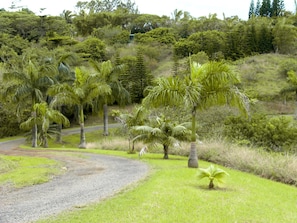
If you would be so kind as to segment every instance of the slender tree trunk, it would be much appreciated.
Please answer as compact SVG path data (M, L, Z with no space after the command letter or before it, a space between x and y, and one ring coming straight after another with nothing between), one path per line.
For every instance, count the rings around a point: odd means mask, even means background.
M167 159L169 159L168 150L169 150L169 146L167 145L163 145L164 153L164 157L162 158Z
M57 124L57 130L58 134L56 136L56 142L61 143L62 143L62 124ZM58 111L62 112L61 105L58 110Z
M197 153L196 142L191 142L190 153L188 161L188 167L191 168L198 168L198 158Z
M84 128L84 123L80 123L80 141L79 148L84 149L86 148L86 140Z
M36 110L34 108L35 102L36 100L34 95L32 95L32 112L31 114L34 120L34 126L32 128L32 147L36 148L37 146L37 141L38 133L36 120L37 116Z
M295 112L294 116L296 116L294 118L296 121L297 117L297 90L295 93Z
M210 180L209 187L209 189L213 189L214 187L214 185L213 180Z
M84 126L84 119L83 106L80 106L79 111L80 109L79 113L80 112L79 116L80 124L80 141L79 148L85 149L86 147L86 140Z
M192 127L191 144L189 157L188 162L188 167L191 168L198 168L198 160L196 144L196 107L195 105L192 111Z
M48 148L48 141L46 133L43 133L43 148Z
M36 148L37 146L37 136L38 138L37 129L37 124L34 124L33 128L32 129L32 147Z
M62 124L57 124L57 130L58 134L56 136L56 142L61 143L62 143Z
M104 104L103 108L104 112L103 116L104 128L103 134L104 136L108 136L109 135L108 128L108 105L106 104Z

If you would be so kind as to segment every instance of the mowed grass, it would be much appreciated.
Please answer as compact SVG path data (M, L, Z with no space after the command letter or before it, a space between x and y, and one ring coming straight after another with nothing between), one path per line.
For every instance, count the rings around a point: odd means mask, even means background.
M39 184L49 181L53 176L58 174L62 172L61 165L59 162L50 159L37 157L13 156L8 156L0 155L0 187L7 184L14 187L19 188L32 185Z
M126 189L122 191L115 196L97 204L91 204L80 208L71 212L65 212L57 216L38 222L64 222L69 222L74 223L78 222L99 223L105 222L112 223L120 223L175 222L227 222L297 222L297 188L268 180L249 174L229 169L219 166L230 174L225 185L212 191L207 189L208 183L207 179L197 181L197 169L192 169L187 167L187 157L171 156L169 161L161 159L161 154L146 154L140 159L152 167L148 177L137 184L131 185ZM90 152L113 155L123 156L137 159L138 154L128 154L122 151L90 150ZM207 168L211 163L199 161L200 167Z

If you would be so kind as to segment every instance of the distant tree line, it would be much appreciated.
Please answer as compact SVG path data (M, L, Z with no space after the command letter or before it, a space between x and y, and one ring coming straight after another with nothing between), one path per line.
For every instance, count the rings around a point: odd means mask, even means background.
M53 85L64 84L73 85L75 77L79 77L77 67L85 67L89 72L80 71L87 76L91 73L95 73L96 69L91 65L92 61L100 64L110 60L112 67L111 71L112 81L105 76L102 81L112 83L112 87L119 86L126 90L130 97L127 103L140 103L146 94L145 89L153 83L153 79L159 74L158 67L164 60L173 61L173 67L167 68L168 72L172 72L177 76L186 72L188 68L184 63L190 54L195 62L203 63L210 60L236 60L250 55L274 52L285 54L293 54L297 52L296 38L297 34L297 16L285 11L280 1L276 2L279 16L273 17L273 11L267 16L261 15L260 10L263 4L259 6L259 16L253 16L247 21L242 20L236 16L219 19L216 14L199 17L195 17L186 12L175 10L170 17L139 13L136 4L130 1L105 1L94 0L77 3L77 13L64 9L60 16L37 15L28 9L22 8L18 11L13 12L0 10L0 79L3 75L9 80L18 74L26 74L31 85L25 85L38 92L36 103L51 102L52 96L47 94L47 90ZM25 94L19 94L20 98L13 97L7 90L8 85L3 82L0 86L0 90L7 93L5 100L0 94L0 123L8 123L1 131L5 135L11 134L17 123L26 120L34 105L28 98L24 99ZM99 112L100 105L120 105L121 101L110 92L109 100L101 101L97 100L96 105L83 104L86 115L93 110ZM72 122L79 121L78 109L68 105L63 105L59 109ZM42 81L32 79L36 74ZM39 92L35 89L40 85ZM45 86L45 79L49 82ZM11 114L11 110L18 113ZM17 83L14 87L21 85Z
M262 0L262 3L260 3L260 0L257 0L256 4L255 6L254 0L252 0L250 4L249 14L249 18L261 16L266 17L276 17L283 16L285 12L285 5L283 0Z

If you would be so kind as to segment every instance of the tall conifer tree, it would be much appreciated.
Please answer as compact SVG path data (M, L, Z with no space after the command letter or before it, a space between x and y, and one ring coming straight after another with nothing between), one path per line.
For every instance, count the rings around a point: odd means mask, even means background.
M283 15L284 9L285 11L284 1L282 0L273 0L272 4L271 15L272 16L278 17Z
M257 0L255 11L255 15L256 17L260 16L260 11L261 5L260 0Z
M255 14L255 9L254 0L251 0L249 11L249 18L253 17Z
M262 3L260 10L260 15L264 17L270 17L271 15L271 4L270 0L263 0Z

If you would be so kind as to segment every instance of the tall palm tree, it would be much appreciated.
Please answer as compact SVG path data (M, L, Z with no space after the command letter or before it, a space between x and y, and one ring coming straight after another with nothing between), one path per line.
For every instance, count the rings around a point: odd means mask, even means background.
M190 154L188 162L188 167L198 168L197 150L196 145L196 115L197 109L206 109L212 106L226 104L233 106L236 106L245 113L247 112L247 103L248 101L244 94L239 91L235 85L239 83L238 77L233 73L227 64L220 62L210 62L200 65L194 62L190 62L190 71L188 75L183 78L175 77L161 78L157 79L156 86L149 88L147 97L143 100L144 106L158 106L162 105L173 106L185 106L189 108L192 118L192 129Z
M48 90L48 94L54 97L52 103L54 106L69 105L73 105L78 107L78 112L80 128L80 141L79 148L86 148L86 141L84 127L84 107L87 105L93 105L94 99L98 97L99 95L104 96L111 94L111 90L109 86L105 82L94 75L91 75L87 72L79 68L76 68L75 73L75 79L73 84L69 85L65 83L63 84L58 84L53 86Z
M100 95L97 99L97 106L98 106L97 110L100 110L100 107L103 106L103 120L104 122L103 135L106 136L109 134L108 129L108 104L112 104L116 102L117 104L122 105L128 104L130 101L130 95L129 93L124 87L119 79L119 77L124 68L123 65L117 64L119 65L113 66L110 60L101 63L91 60L90 62L95 71L99 78L106 82L110 87L111 89L111 94L107 96L101 97Z
M41 126L40 134L41 136L41 143L44 148L48 148L48 131L51 123L56 122L54 123L62 124L66 126L70 125L69 121L63 114L56 110L55 110L48 106L49 105L45 102L41 102L43 103L37 103L33 106L35 111L36 111L36 115L35 117L31 117L19 126L23 129L28 129L32 127L33 125L37 124Z
M184 125L175 123L168 120L164 117L157 117L156 120L149 125L136 126L132 128L133 132L138 135L132 140L135 141L139 141L137 140L143 141L146 143L159 143L163 145L164 155L163 159L168 159L169 148L174 145L180 141L185 141L189 140L190 132Z
M56 72L56 68L49 63L45 63L37 67L30 59L28 63L23 70L19 71L8 72L3 75L3 80L7 83L7 87L3 90L3 96L6 97L12 96L14 100L18 103L18 109L17 113L20 113L22 109L26 108L29 103L32 117L36 117L36 111L34 108L35 103L43 101L45 97L45 93L48 88L55 82L52 77ZM37 123L35 123L32 128L32 147L37 147Z
M57 56L56 54L56 64L58 71L57 75L55 77L55 83L58 84L66 83L70 85L72 85L74 81L75 77L74 73L71 68L70 69L69 63L74 63L78 61L78 60L77 56L72 53L64 53L64 51L62 55L59 54L59 52ZM57 124L57 130L58 132L56 140L57 142L62 143L62 124ZM62 112L63 108L61 105L58 109L61 113Z

